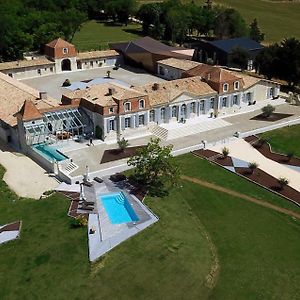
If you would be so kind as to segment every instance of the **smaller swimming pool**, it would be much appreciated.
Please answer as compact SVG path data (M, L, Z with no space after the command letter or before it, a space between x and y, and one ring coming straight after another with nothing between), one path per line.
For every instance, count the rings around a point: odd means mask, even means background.
M117 193L113 193L99 196L99 200L101 200L106 211L112 224L119 224L132 222L139 221L139 219L131 205L125 195L121 192Z
M41 144L36 144L32 146L33 149L49 161L53 162L54 161L61 161L67 159L67 157L60 152L59 152L55 146L50 146L44 143L39 143Z

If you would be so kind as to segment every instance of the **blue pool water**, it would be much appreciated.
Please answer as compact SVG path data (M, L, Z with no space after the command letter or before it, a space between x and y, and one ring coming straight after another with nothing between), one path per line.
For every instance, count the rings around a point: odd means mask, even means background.
M50 161L61 161L66 159L67 157L62 154L63 153L58 152L56 147L47 145L48 144L42 143L40 144L36 144L32 146L37 152L45 158Z
M115 193L104 195L99 196L99 200L101 200L107 213L112 224L118 224L131 222L138 221L139 219L125 196L122 192L118 193Z

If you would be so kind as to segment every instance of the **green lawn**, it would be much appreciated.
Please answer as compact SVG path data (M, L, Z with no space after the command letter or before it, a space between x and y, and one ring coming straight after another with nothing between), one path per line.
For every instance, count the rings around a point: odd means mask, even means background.
M249 0L245 1L241 0L215 0L214 3L221 4L235 8L241 13L249 24L256 17L262 30L266 35L265 40L269 42L279 41L286 37L293 37L300 38L299 22L300 8L300 1L284 1L280 3L275 3L271 1L261 0ZM204 3L204 0L196 0L195 3ZM140 1L142 3L149 1ZM191 0L183 0L187 2Z
M4 182L0 180L0 216L1 224L19 219L23 220L21 239L0 246L0 281L1 299L23 299L201 299L298 299L300 294L299 282L300 278L300 222L272 210L184 181L166 197L162 199L147 199L147 204L160 218L159 222L119 246L96 263L91 265L87 262L87 248L86 229L72 229L66 213L69 201L58 195L39 201L20 199L10 192ZM189 154L176 158L182 167L184 174L213 182L299 212L298 208L290 204L285 200L270 193L193 155ZM207 275L213 266L214 248L220 263L220 271L215 287L211 290L206 286ZM208 241L212 240L214 247Z
M72 41L78 50L81 51L107 49L109 42L115 42L128 41L136 39L140 37L141 27L140 25L130 24L126 27L127 26L120 26L107 23L103 23L95 21L88 21L82 25L81 29L75 35Z
M287 153L292 152L298 157L300 158L300 125L293 125L295 126L286 127L261 134L261 137L267 139L271 145L272 149L276 152L287 154Z

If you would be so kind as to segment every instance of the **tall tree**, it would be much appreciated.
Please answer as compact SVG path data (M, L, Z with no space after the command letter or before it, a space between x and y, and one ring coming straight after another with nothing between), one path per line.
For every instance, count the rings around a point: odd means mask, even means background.
M219 8L219 10L216 20L215 18L215 23L214 32L217 38L222 39L228 38L232 38L246 36L248 31L247 26L245 21L238 11L234 10L236 9L229 8L223 9L225 8Z
M261 42L265 39L264 38L265 34L261 32L260 28L259 28L257 19L255 18L251 24L250 23L249 30L249 37L254 40L260 43Z
M244 49L240 47L235 47L231 52L230 54L231 62L243 70L247 68L247 66L249 58L249 52Z

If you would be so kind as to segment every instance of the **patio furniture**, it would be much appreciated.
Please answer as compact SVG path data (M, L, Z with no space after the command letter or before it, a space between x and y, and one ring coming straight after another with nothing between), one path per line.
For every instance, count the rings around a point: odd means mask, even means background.
M126 180L126 176L125 175L120 173L115 173L117 174L114 174L109 177L111 181L116 182L118 182Z
M97 183L102 183L103 181L104 180L99 177L94 177L94 181L99 182Z
M92 187L93 185L91 182L85 181L84 180L83 185L84 185L88 187Z

